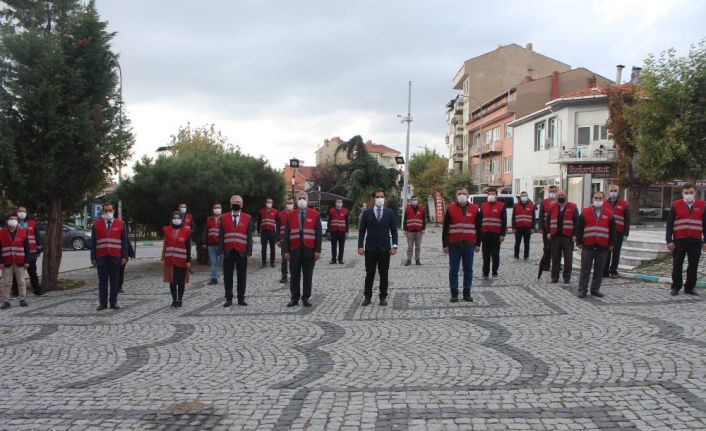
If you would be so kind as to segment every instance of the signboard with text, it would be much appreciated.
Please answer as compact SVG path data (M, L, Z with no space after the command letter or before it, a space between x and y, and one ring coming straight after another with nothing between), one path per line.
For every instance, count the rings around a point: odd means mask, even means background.
M444 218L444 204L443 199L441 193L437 191L436 193L435 191L435 205L436 221L437 223L442 222L443 222Z
M616 172L615 165L611 164L571 164L567 166L567 175L584 175L588 174L595 178L616 178Z

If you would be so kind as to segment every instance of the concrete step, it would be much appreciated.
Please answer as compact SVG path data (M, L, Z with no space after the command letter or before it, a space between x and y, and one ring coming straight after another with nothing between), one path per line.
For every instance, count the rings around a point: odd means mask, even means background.
M660 252L668 252L667 246L663 239L656 241L647 241L627 239L623 241L623 250L627 247L636 249L649 250L654 250Z
M641 260L641 258L628 258L624 260L624 258L621 254L621 259L619 263L618 269L622 271L632 271L645 261L650 261L654 259L647 259ZM572 265L574 269L580 269L581 257L581 250L575 250L573 254L573 265Z
M654 260L653 258L645 257L638 257L621 255L620 262L621 264L633 266L637 267L646 262L649 262Z
M668 249L667 251L666 246L664 250L656 250L652 248L643 248L628 246L624 245L621 250L621 257L636 257L645 258L656 259L669 254Z

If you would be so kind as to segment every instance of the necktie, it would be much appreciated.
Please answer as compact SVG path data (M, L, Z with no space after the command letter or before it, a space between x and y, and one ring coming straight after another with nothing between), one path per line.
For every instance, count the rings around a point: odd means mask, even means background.
M302 211L300 213L300 232L303 232L304 225L305 219L305 213L306 212Z
M108 221L107 224L107 230L110 230L112 222L110 221Z
M379 222L381 219L382 215L382 211L379 207L377 210L377 221Z

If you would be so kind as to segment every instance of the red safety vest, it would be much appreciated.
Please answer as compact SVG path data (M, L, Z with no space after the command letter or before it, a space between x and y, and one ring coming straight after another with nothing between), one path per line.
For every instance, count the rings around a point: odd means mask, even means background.
M566 236L574 236L574 230L575 228L573 220L573 216L576 205L571 202L567 202L565 208L562 233ZM550 215L550 235L553 236L557 234L558 224L559 204L555 203L549 211Z
M187 261L187 254L186 243L189 238L192 230L186 226L176 229L171 226L166 226L163 228L164 236L164 260L166 264L182 267L186 267Z
M532 218L534 211L534 207L533 203L529 202L525 206L520 203L516 203L514 206L514 210L515 226L518 228L532 227Z
M623 233L625 230L625 220L624 216L628 206L628 202L622 199L617 199L614 204L609 200L607 201L612 211L615 224L616 232Z
M285 228L289 211L285 209L278 211L279 231L279 241L282 241L284 238Z
M416 211L410 203L406 208L405 213L406 231L411 232L419 232L423 230L423 223L425 214L423 205L418 205Z
M265 208L261 208L259 212L261 218L260 231L276 231L276 222L277 218L278 210L274 208L269 209Z
M339 210L335 208L329 208L329 230L332 232L347 232L346 219L348 212L347 208L343 207Z
M299 210L294 210L289 213L288 220L290 235L289 248L294 249L299 247L302 240L305 248L315 249L315 244L316 224L318 213L315 209L307 208L305 215L305 220L303 228L303 235L300 231Z
M682 198L673 202L675 210L675 218L673 230L673 238L676 240L689 238L693 238L699 240L703 240L703 216L705 208L705 201L696 199L690 212L688 206Z
M207 217L207 227L208 231L207 238L207 245L218 245L219 241L219 237L220 217L212 216Z
M115 219L112 221L110 231L108 231L105 221L101 218L94 223L94 227L96 232L95 244L96 252L96 256L100 257L107 256L122 257L122 237L123 225L121 219Z
M483 232L491 232L500 234L502 229L502 215L505 210L504 202L498 201L491 203L486 201L481 204L481 211L483 216L481 230Z
M8 266L13 264L22 265L25 263L24 242L27 237L27 229L16 228L14 240L13 239L8 228L4 228L0 230L0 247L3 264Z
M547 198L546 198L542 201L541 212L542 217L540 217L539 224L540 228L544 228L546 215L550 212L552 205L556 203L556 200L553 201Z
M247 242L250 225L250 217L248 214L241 211L237 226L234 226L232 213L228 213L222 216L221 218L224 234L224 251L235 250L242 253L247 253Z
M586 246L597 245L607 247L609 246L610 221L613 214L611 210L605 205L602 209L600 218L597 219L594 211L592 207L587 207L582 210L582 214L584 222L583 243Z
M23 229L27 230L27 234L29 245L29 249L31 253L36 253L37 249L36 234L36 221L33 219L26 219L27 227Z
M468 242L475 244L477 235L475 223L478 211L478 207L472 203L468 203L465 216L460 206L456 203L451 203L447 210L450 220L448 240L450 243L457 242Z
M191 214L187 212L184 216L184 219L183 226L191 228L193 225L193 218Z

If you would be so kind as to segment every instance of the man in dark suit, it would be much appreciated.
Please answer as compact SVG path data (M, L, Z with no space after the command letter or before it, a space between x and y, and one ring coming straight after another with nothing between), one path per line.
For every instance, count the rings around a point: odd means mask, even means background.
M320 257L322 242L322 229L320 217L318 211L308 207L308 194L300 191L297 195L297 209L288 212L282 247L284 251L284 259L290 262L290 271L291 275L290 288L291 298L286 307L295 307L301 298L303 306L308 307L312 305L310 301L313 273L315 263ZM300 290L300 280L303 272L303 288Z
M230 198L231 212L222 215L219 230L219 248L224 257L223 264L224 277L225 299L224 307L231 307L233 299L233 277L235 269L237 284L236 290L238 306L248 306L245 301L246 279L248 257L252 255L253 244L252 233L252 220L249 214L242 211L243 203L242 196L235 195Z
M114 218L114 211L112 205L106 204L103 208L102 218L94 222L92 230L93 247L91 247L91 264L97 267L99 282L99 302L98 311L106 309L110 301L110 309L119 309L117 302L118 297L120 265L126 264L129 256L127 231L123 226L122 220ZM110 291L107 290L110 283Z
M388 273L390 261L390 257L397 253L398 239L396 217L392 209L384 208L385 198L385 193L383 189L377 189L373 195L375 202L374 207L365 211L362 216L359 229L358 248L358 255L365 255L366 274L364 292L365 298L361 305L366 306L371 304L372 290L376 268L380 275L380 306L387 306L388 286Z

